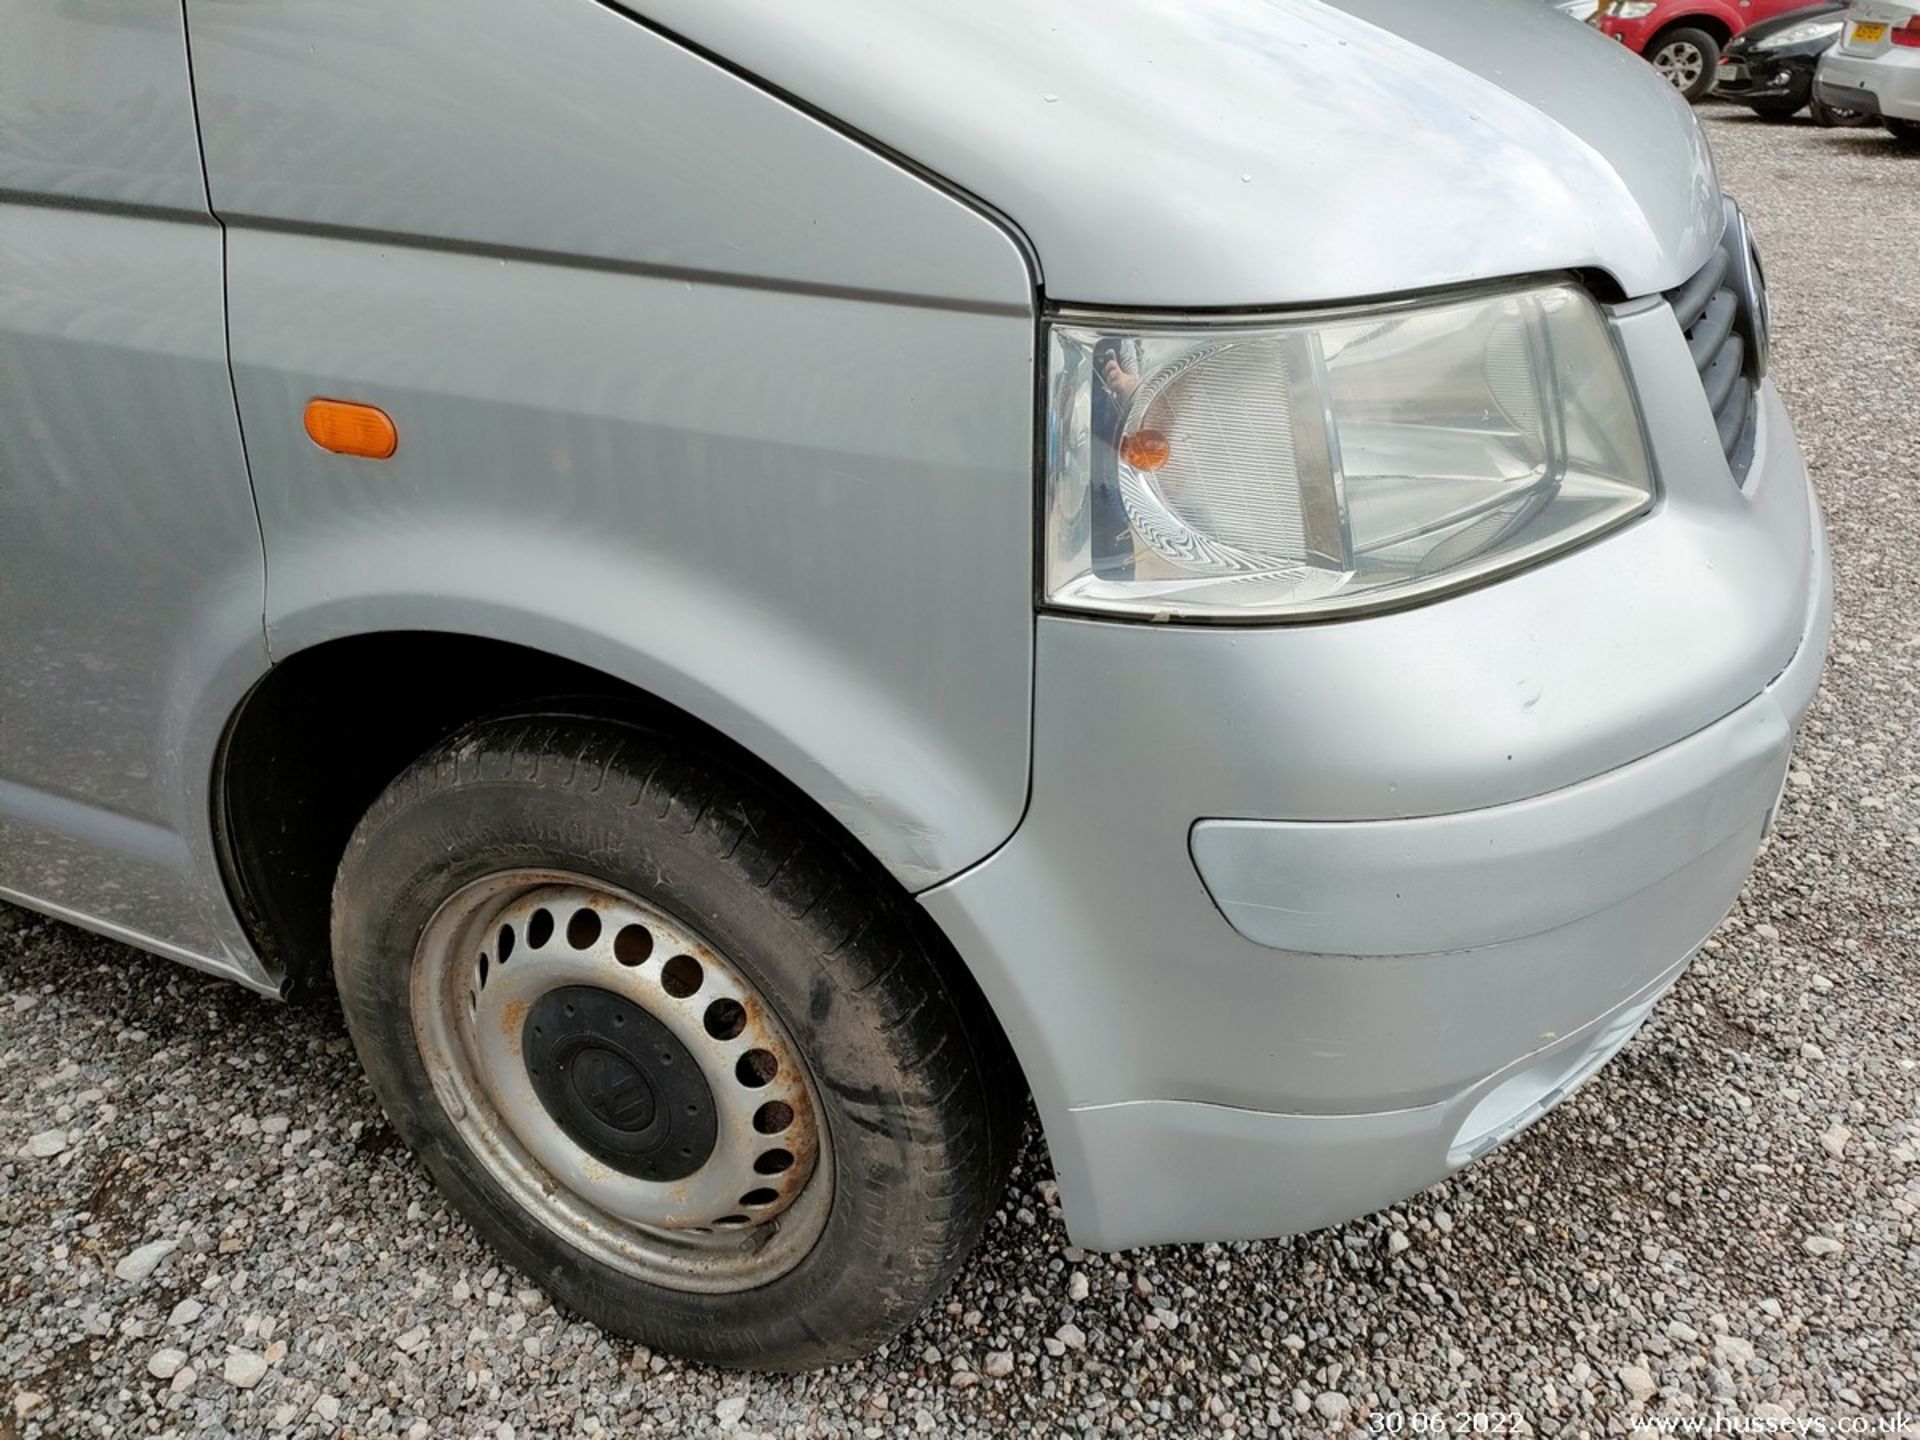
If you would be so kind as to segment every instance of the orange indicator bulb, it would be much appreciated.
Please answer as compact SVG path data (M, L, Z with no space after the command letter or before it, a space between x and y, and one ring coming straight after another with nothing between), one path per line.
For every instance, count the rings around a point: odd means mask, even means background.
M1166 465L1171 456L1171 445L1168 437L1161 431L1150 429L1142 429L1127 433L1121 439L1118 447L1120 458L1134 470L1155 471Z

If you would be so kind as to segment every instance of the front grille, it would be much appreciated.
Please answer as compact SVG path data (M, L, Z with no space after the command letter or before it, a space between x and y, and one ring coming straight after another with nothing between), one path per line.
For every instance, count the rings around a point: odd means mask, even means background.
M1720 445L1736 481L1744 485L1754 452L1757 388L1761 374L1763 307L1745 225L1735 215L1724 241L1701 270L1666 296L1685 337L1716 424ZM1749 270L1753 277L1744 288L1754 291L1750 299L1744 299L1739 285Z

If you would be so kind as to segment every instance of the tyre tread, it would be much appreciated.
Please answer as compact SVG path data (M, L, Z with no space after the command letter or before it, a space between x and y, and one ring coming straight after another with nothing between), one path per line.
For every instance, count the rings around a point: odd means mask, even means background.
M684 1322L653 1286L644 1303L610 1304L606 1297L641 1283L596 1266L577 1251L572 1265L541 1255L537 1223L502 1241L501 1226L480 1206L482 1230L525 1268L544 1262L557 1298L599 1322L662 1347L722 1364L794 1369L860 1355L892 1336L950 1283L999 1202L1020 1128L1019 1097L998 1029L972 986L960 987L911 899L880 877L849 842L745 772L638 726L573 716L536 714L486 720L451 736L400 775L372 805L349 842L335 885L336 974L363 1059L404 1135L422 1108L390 1103L391 1066L360 1037L379 979L373 949L341 940L370 928L361 911L371 868L429 812L440 814L449 802L494 804L505 817L527 811L534 793L571 796L592 813L615 809L678 839L733 876L742 891L810 936L809 954L792 957L866 1019L861 1030L884 1072L902 1077L883 1113L884 1133L913 1157L888 1176L881 1167L841 1168L837 1183L860 1202L857 1243L836 1265L882 1267L833 1291L833 1305L752 1306L739 1324L718 1313ZM430 1144L424 1152L438 1179L447 1177Z

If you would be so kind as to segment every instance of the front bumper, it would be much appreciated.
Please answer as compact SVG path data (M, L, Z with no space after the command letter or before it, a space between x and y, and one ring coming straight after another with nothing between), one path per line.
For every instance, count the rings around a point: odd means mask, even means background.
M1716 96L1741 104L1794 101L1804 106L1810 95L1818 54L1785 56L1758 52L1724 56L1717 70L1713 91Z
M1815 75L1814 94L1825 104L1870 115L1920 122L1920 49L1902 48L1874 57L1855 57L1838 50L1828 52Z
M1379 1208L1434 1181L1539 1114L1620 1046L1738 894L1778 793L1795 724L1811 700L1826 646L1828 575L1811 488L1777 394L1763 386L1755 462L1743 489L1729 476L1683 337L1662 303L1623 307L1616 329L1637 379L1665 497L1639 524L1522 575L1417 609L1340 623L1263 629L1138 626L1047 616L1038 625L1033 790L1025 822L999 853L921 899L961 952L1009 1031L1042 1114L1073 1236L1092 1248L1285 1234Z

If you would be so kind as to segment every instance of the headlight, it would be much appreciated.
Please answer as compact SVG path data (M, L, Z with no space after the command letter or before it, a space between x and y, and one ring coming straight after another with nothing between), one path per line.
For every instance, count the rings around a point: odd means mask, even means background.
M1610 13L1615 17L1622 19L1641 19L1652 13L1657 8L1658 0L1620 0L1612 6Z
M1760 51L1771 51L1833 38L1838 36L1844 27L1844 20L1806 20L1755 42L1751 48Z
M1570 284L1513 293L1317 316L1286 323L1180 327L1065 317L1049 326L1045 595L1054 606L1108 613L1221 619L1300 618L1396 604L1474 583L1569 547L1640 513L1654 494L1645 444L1625 373L1594 300Z

